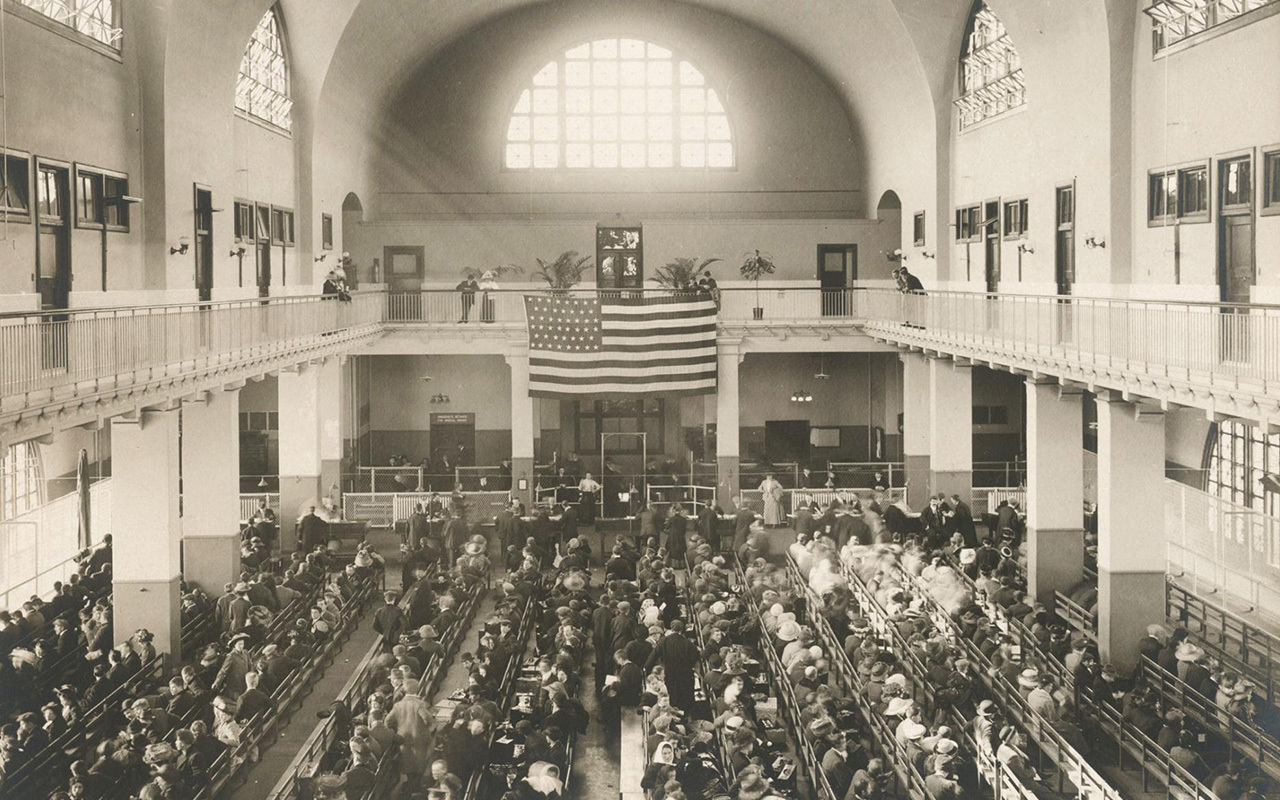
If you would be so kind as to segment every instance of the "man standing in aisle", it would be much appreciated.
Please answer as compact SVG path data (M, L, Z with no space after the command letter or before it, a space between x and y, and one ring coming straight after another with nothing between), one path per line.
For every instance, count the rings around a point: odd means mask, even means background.
M665 671L665 684L669 694L671 705L682 710L688 718L692 719L695 712L694 701L694 671L700 657L697 647L684 636L684 620L676 619L671 621L669 633L661 639L649 657L645 666L648 673L656 663L662 663Z
M594 480L591 473L587 472L579 483L578 488L580 497L581 519L582 524L587 525L594 524L596 513L596 503L602 487L599 483Z

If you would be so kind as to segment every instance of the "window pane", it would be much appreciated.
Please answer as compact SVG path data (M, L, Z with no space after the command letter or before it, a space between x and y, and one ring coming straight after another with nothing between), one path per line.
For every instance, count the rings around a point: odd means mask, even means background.
M680 153L680 166L687 168L701 168L706 166L706 146L702 143L682 143Z
M733 159L732 146L726 142L712 142L707 147L707 166L714 168L727 168L733 166Z
M506 150L506 164L508 168L518 169L529 168L532 163L530 146L527 144L508 144Z
M650 143L648 150L649 153L648 162L649 167L662 168L668 168L673 166L673 146L669 143Z
M642 143L624 143L621 147L621 164L623 167L632 168L644 167L646 163L646 146Z
M534 86L556 86L558 82L558 62L550 62L545 66L534 76L533 81Z
M629 141L643 141L646 137L646 122L644 116L625 116L621 118L620 129L621 139Z
M679 68L680 74L680 81L682 86L701 86L705 84L705 79L701 72L688 62L682 61Z
M673 118L669 116L650 116L648 119L649 139L655 141L670 141L673 137Z
M534 118L533 137L538 142L556 141L558 137L559 121L558 117L552 116L540 116Z
M593 149L593 166L601 168L612 168L618 166L618 148L616 143L596 143Z
M621 89L620 98L621 101L620 106L621 112L625 114L643 114L646 106L645 90L632 88Z
M513 116L509 123L507 139L510 141L520 141L529 140L531 133L531 122L529 117L523 116Z
M707 117L707 138L719 141L727 141L730 137L730 131L727 117L720 115Z
M684 115L681 119L681 139L685 141L702 140L706 138L706 122L705 117Z
M585 168L591 166L591 146L588 144L568 144L565 149L566 161L566 166L572 168Z
M593 84L597 86L616 86L619 82L619 76L618 63L611 61L595 61L593 64Z
M619 54L622 59L644 59L646 51L645 42L634 39L621 39L619 47Z
M570 141L589 141L591 137L591 118L583 116L566 117L566 138Z

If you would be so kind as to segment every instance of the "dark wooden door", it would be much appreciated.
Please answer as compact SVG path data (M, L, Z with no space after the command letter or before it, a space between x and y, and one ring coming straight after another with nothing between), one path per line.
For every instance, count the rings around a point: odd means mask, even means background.
M1000 210L1000 201L988 201L985 205L984 221L985 279L987 292L992 293L998 291L1001 274L1000 249L1001 237Z
M1071 295L1075 278L1075 267L1074 220L1075 214L1074 185L1057 187L1056 194L1055 271L1058 295Z
M37 256L37 290L41 296L41 310L59 310L68 308L72 281L70 249L70 221L69 173L68 168L40 163L37 176L38 231Z
M822 316L844 316L851 312L848 289L857 278L857 246L853 244L823 244L818 246L818 277L822 291Z
M213 277L213 215L211 190L195 187L194 210L195 223L194 234L195 282L199 301L206 302L212 300Z
M270 206L259 205L255 207L256 241L256 281L260 297L268 297L270 292L272 273L271 254L272 246L272 223Z
M1252 158L1247 156L1219 161L1218 173L1218 271L1220 298L1224 303L1247 304L1251 301L1251 292L1256 280L1254 241L1252 176ZM1252 355L1249 308L1233 305L1222 307L1220 349L1224 361L1247 362Z

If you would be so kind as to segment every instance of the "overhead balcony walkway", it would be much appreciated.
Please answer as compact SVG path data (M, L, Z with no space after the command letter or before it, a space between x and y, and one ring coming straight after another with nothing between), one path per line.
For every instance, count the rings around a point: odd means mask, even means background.
M351 303L306 297L0 315L0 439L31 438L80 425L99 423L106 418L202 391L228 385L265 372L343 352L382 333L385 299L378 293L356 296Z
M718 292L721 336L752 342L747 350L855 350L909 348L1120 393L1128 399L1200 408L1210 415L1236 416L1272 424L1280 420L1280 307L943 292L907 296L888 289L822 289L812 286L779 287L776 282L760 288L727 288ZM433 348L451 348L455 342L487 342L490 349L528 341L522 296L531 289L508 289L471 295L446 290L410 293L358 292L350 303L313 297L0 315L0 439L33 438L303 362L354 350L392 331L428 333ZM570 290L574 296L661 296L662 290Z
M1000 368L1119 392L1127 399L1149 399L1165 407L1179 405L1204 409L1210 416L1223 415L1274 423L1280 415L1280 307L1247 305L1165 302L950 292L905 295L887 290L868 290L859 297L864 333L894 345L968 359Z

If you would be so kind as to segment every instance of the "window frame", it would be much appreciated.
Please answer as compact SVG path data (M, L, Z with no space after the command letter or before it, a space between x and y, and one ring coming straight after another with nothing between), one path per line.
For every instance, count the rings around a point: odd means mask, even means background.
M564 46L542 65L557 64L555 87L534 85L535 72L509 99L498 149L499 171L515 173L538 172L596 173L735 172L740 168L737 129L716 81L692 59L685 56L680 50L637 35L605 34ZM672 66L672 109L659 115L671 117L672 135L668 141L672 148L671 166L648 166L646 153L646 164L641 166L623 166L620 146L618 162L612 166L568 166L567 145L584 143L594 148L595 144L608 144L609 140L596 140L594 131L595 113L567 114L565 99L567 88L599 89L593 81L585 87L569 86L564 79L566 62L583 60L569 57L569 52L604 40L631 40L643 42L647 51L642 63L648 64L655 60L669 60ZM689 142L704 144L703 166L682 166L680 124L684 112L680 110L680 89L697 87L682 85L679 65L685 61L703 77L702 88L714 93L723 110L718 112L701 111L704 119L713 116L724 116L728 129L728 138L723 140L703 139ZM529 140L511 141L508 133L513 117L527 117L532 125L536 113L515 111L523 94L538 88L554 88L557 94L556 113L541 116L554 116L558 119L557 135L554 141L558 154L555 167L538 167L533 145L538 143L531 132ZM566 118L570 116L584 116L591 121L593 130L591 139L570 141L567 136ZM730 146L731 163L726 166L709 166L705 146L725 142ZM528 166L509 166L507 154L508 145L526 143L530 145ZM593 52L584 62L591 65L610 60L620 64L641 59L596 57ZM647 146L656 142L648 137L632 141L624 140L619 132L616 144L641 143ZM657 47L670 53L668 59L647 55L649 47ZM646 91L652 88L647 82L641 87L624 87L620 79L617 88L638 88ZM641 115L647 122L651 113L647 109ZM620 120L624 116L620 109L615 116ZM690 115L697 116L698 112L689 111Z
M981 232L976 223L981 221L982 203L971 203L956 207L956 243L973 243L981 240ZM968 234L962 236L967 230Z
M108 181L123 182L124 186L122 191L113 197L124 198L128 193L128 174L81 163L75 163L73 167L73 202L75 210L74 225L77 229L100 230L128 233L130 228L128 204L122 201L111 203L112 195L107 194ZM82 217L84 181L87 177L94 182L93 190L96 194L96 218ZM114 205L117 209L117 221L113 222L108 221L108 205ZM122 218L124 222L118 222Z
M1175 223L1177 219L1178 200L1177 195L1177 170L1173 168L1157 168L1148 170L1147 175L1147 214L1148 227L1166 227ZM1168 202L1169 189L1166 182L1172 181L1174 188L1174 195L1172 205ZM1157 213L1157 184L1161 185L1159 195L1161 212Z
M258 244L263 244L263 234L259 233L259 226L261 225L264 212L265 212L265 231L266 244L271 245L275 244L274 215L272 212L273 206L265 203L254 203L254 241Z
M1214 180L1214 191L1216 192L1217 210L1220 214L1230 215L1252 213L1257 207L1257 189L1256 170L1260 160L1252 147L1245 149L1216 154L1214 158L1216 165ZM1248 201L1243 203L1228 204L1226 200L1226 181L1227 175L1222 166L1238 162L1247 162L1248 168L1241 172L1249 182Z
M583 400L576 400L573 408L574 424L574 442L578 453L598 452L605 419L621 419L633 421L638 429L633 433L646 432L645 420L656 419L656 436L645 436L647 453L651 455L665 453L666 417L665 398L640 398L630 398ZM642 449L638 444L638 437L625 437L626 445L610 446L610 452L619 455L641 455ZM628 402L637 404L639 413L631 414L607 413L606 403ZM593 440L589 447L584 448L582 440L582 420L591 420L595 429ZM651 401L658 403L656 412L650 413L644 411L645 404ZM590 404L590 410L584 410L584 404Z
M234 223L233 228L233 238L236 243L252 244L257 242L256 231L256 213L255 208L257 204L253 201L237 197L233 202Z
M1209 159L1205 159L1181 164L1176 166L1176 174L1177 190L1176 207L1177 219L1183 224L1207 223L1210 221L1213 196L1212 189L1212 172ZM1186 194L1184 184L1184 176L1195 171L1202 171L1204 175L1204 209L1190 212L1185 209Z
M1028 220L1029 216L1029 198L1023 195L1022 197L1003 198L1001 209L1002 216L1001 225L1001 241L1015 241L1027 239L1029 228ZM1017 224L1017 229L1011 233L1009 225L1014 220ZM1009 211L1012 205L1014 212Z
M261 125L271 131L287 136L292 136L292 112L294 104L292 94L293 78L288 32L280 2L274 2L259 19L246 43L243 55L237 70L237 89L233 101L233 111L239 117L253 123ZM284 91L277 90L245 72L244 67L261 23L269 16L273 18L280 47L279 57L283 66ZM285 99L289 106L285 113L286 125L282 125L273 119L254 113L251 100L248 108L242 108L239 104L239 87L242 80L247 80Z
M108 27L119 32L116 44L105 42L73 26L45 14L38 9L27 5L20 1L5 4L5 10L14 15L59 36L118 62L122 62L123 32L123 1L119 0L112 2L112 20Z
M284 207L273 204L267 207L270 209L270 245L283 247L286 245L285 238L284 213L288 210Z
M925 209L913 213L913 247L925 247L927 239L927 231L926 224L927 218Z
M33 173L34 175L34 160L31 153L16 150L11 148L6 150L0 147L0 188L7 186L10 163L20 163L24 165L26 171L25 180L25 191L26 209L0 204L0 221L18 222L28 224L32 222L35 211Z
M1260 148L1258 159L1259 163L1260 181L1258 203L1258 214L1264 216L1280 215L1280 186L1277 187L1277 194L1273 197L1269 195L1270 184L1268 168L1272 170L1276 183L1280 185L1280 142Z
M322 213L320 229L321 231L321 249L328 251L334 249L333 230L333 214Z

